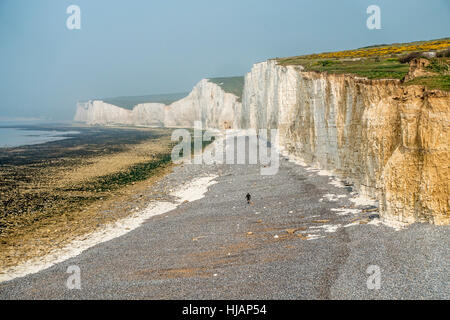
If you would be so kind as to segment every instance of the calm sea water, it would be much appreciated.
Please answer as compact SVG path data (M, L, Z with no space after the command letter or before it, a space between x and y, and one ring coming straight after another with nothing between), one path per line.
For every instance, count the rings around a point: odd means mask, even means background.
M74 131L58 131L54 130L50 131L44 130L31 130L11 127L5 128L0 127L0 148L9 147L14 147L26 145L30 145L39 144L52 141L61 140L69 138L65 135L72 134L77 134L80 132ZM0 121L0 126L3 125L11 126L11 123L1 123Z

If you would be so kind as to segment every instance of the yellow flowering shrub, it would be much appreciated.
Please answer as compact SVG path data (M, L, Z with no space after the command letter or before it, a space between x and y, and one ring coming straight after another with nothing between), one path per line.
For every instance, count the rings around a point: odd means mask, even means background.
M417 51L422 51L441 50L450 47L450 39L446 39L444 40L438 40L426 42L418 44L402 45L391 45L379 47L367 48L334 52L315 54L304 56L304 58L320 59L333 58L358 58L378 56L384 56L392 54L397 54L406 52Z

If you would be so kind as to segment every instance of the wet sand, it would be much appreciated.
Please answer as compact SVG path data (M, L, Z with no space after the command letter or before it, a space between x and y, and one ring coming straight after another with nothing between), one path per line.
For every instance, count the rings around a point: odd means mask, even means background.
M1 149L0 156L0 270L48 253L56 248L60 248L78 236L88 233L112 221L123 218L148 202L151 195L143 196L142 192L171 170L170 155L172 143L170 139L171 131L167 129L133 128L108 128L77 126L42 125L22 127L25 130L55 130L63 132L69 132L68 139L40 144ZM69 134L74 131L79 134Z

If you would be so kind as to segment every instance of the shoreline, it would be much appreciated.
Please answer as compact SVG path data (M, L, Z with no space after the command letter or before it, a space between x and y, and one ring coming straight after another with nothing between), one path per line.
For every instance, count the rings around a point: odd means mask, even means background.
M218 176L208 176L195 179L181 186L171 194L175 196L179 194L181 197L174 202L158 201L149 204L147 208L140 212L132 214L127 217L114 222L109 225L90 234L78 237L68 245L62 249L57 249L45 256L32 259L26 262L13 267L8 268L0 273L0 283L18 278L44 270L51 267L56 264L67 260L80 254L84 251L100 243L108 241L126 234L141 226L146 220L154 216L163 214L177 208L178 206L186 201L194 201L203 198L209 187L215 183L213 180Z

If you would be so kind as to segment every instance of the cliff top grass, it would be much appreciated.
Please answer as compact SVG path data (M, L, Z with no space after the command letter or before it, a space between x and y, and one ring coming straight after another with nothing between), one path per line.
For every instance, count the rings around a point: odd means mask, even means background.
M146 103L160 103L168 105L187 96L189 93L184 93L159 94L152 95L134 96L127 96L115 97L111 98L99 99L107 103L124 108L130 110L134 108L137 104Z
M370 46L353 50L338 51L276 59L279 65L287 66L290 65L301 65L308 71L324 72L342 74L353 74L370 79L398 79L403 80L409 71L409 65L405 58L408 54L430 52L443 52L450 47L450 38L427 41L419 41L408 43L399 43ZM441 57L428 58L431 62L429 70L433 75L417 78L403 83L406 84L418 84L423 85L431 89L449 90L450 86L449 65L448 55Z
M218 85L226 92L231 93L237 96L238 97L238 101L241 101L243 92L244 84L244 77L242 76L238 76L234 77L228 77L210 78L207 80Z

